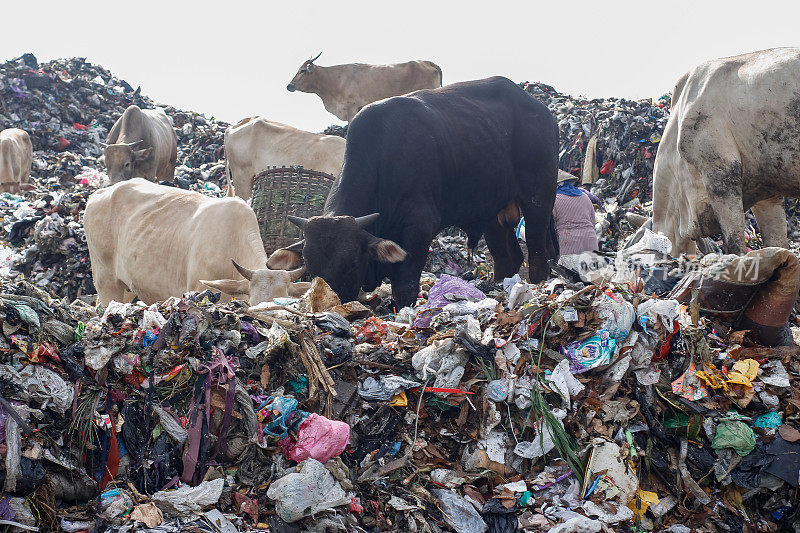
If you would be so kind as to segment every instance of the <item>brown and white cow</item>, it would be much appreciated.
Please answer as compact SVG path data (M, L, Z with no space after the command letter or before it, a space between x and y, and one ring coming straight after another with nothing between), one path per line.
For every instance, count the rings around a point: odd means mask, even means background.
M752 208L766 246L788 247L786 214L783 205L783 197L800 197L800 48L777 48L705 62L681 77L673 91L672 110L656 156L653 189L653 230L663 232L673 242L673 255L694 250L697 239L722 233L727 253L744 253L744 211Z
M349 122L361 108L372 102L422 89L430 89L442 87L442 72L439 66L429 61L412 61L404 63L381 65L357 64L347 64L324 67L313 63L321 54L304 62L286 88L291 92L298 91L317 94L322 99L325 109L343 121Z
M0 191L7 192L18 192L28 187L32 162L32 145L28 132L17 128L9 128L0 132Z
M306 168L328 173L335 176L339 174L343 163L346 141L343 137L312 133L260 117L244 118L236 124L228 127L225 132L224 143L228 173L233 182L236 195L244 199L250 198L252 194L253 178L258 173L271 167L301 165Z
M134 178L97 191L90 196L85 210L84 223L94 281L98 294L98 304L107 305L111 300L124 301L132 299L129 292L148 304L208 287L248 301L253 305L282 296L301 294L311 285L307 283L290 283L302 276L303 268L291 271L266 269L267 255L263 246L255 213L245 202L237 198L212 198L196 192L156 184L140 178Z
M123 113L113 126L104 145L105 164L112 184L135 177L141 177L152 181L161 180L173 181L177 157L177 140L172 121L161 108L141 110L137 105L131 105Z

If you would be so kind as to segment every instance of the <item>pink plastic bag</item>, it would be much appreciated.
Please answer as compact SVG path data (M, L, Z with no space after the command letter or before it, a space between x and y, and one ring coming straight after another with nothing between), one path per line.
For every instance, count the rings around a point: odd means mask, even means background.
M328 460L341 454L346 448L350 434L350 428L347 423L328 419L315 413L311 413L300 425L297 436L283 439L277 443L287 458L297 462L301 462L310 457L324 464Z

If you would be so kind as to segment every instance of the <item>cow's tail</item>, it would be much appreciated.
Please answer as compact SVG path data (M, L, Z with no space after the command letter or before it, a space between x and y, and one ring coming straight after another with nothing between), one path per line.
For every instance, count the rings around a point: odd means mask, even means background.
M558 239L558 236L555 225L554 217L551 214L550 221L549 229L550 235L550 240L552 244L555 255L553 259L558 260L560 253L560 247Z
M227 189L226 196L231 197L235 197L235 190L233 185L230 164L228 158L226 157L225 165L226 167Z

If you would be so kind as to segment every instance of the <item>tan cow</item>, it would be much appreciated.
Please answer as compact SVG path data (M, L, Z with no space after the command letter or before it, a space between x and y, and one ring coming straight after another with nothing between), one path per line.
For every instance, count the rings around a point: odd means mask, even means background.
M27 132L17 128L9 128L0 132L0 191L7 192L17 192L28 188L33 153L31 140Z
M321 54L304 62L286 88L291 92L298 91L317 94L322 99L325 109L343 121L349 122L361 108L372 102L422 89L434 89L442 86L442 72L439 66L429 61L412 61L404 63L382 65L348 64L325 67L313 63Z
M346 142L343 137L311 133L260 117L250 117L242 120L226 129L224 137L224 148L228 173L233 182L236 195L244 199L250 198L252 194L253 178L256 174L270 167L301 165L306 168L328 173L337 176L341 170L343 162Z
M655 160L653 191L653 230L663 232L673 242L673 255L694 250L697 239L722 233L727 253L744 254L744 211L752 207L766 246L788 247L786 216L783 205L783 197L800 197L800 48L778 48L709 61L700 65L681 77L673 90L671 115L666 126Z
M177 157L177 140L172 121L161 108L143 110L134 104L127 108L116 122L109 133L107 140L108 145L104 145L105 163L111 183L115 183L135 177L145 178L152 181L161 180L173 181Z
M291 283L302 275L303 269L292 271L266 269L267 255L263 246L255 213L239 198L211 198L196 192L156 184L140 178L135 178L97 191L90 196L85 210L84 223L93 276L99 304L106 305L112 300L129 301L132 294L148 304L208 287L248 301L253 305L278 297L305 292L309 283Z

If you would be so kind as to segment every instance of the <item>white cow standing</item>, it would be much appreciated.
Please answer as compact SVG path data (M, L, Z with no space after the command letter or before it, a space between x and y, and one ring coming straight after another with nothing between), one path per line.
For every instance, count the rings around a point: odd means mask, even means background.
M0 131L0 191L7 192L18 192L28 187L32 162L32 145L28 132L17 128L10 128Z
M224 137L224 147L228 172L233 183L236 195L244 199L252 197L253 177L260 172L272 167L301 165L305 168L320 171L336 176L342 169L346 142L344 138L337 136L317 134L297 129L293 127L259 117L244 118L236 124L227 128Z
M317 94L321 98L325 109L343 121L350 122L362 108L373 102L423 89L434 89L442 86L442 72L440 67L433 62L416 60L403 63L375 65L357 63L328 66L317 66L314 62L320 55L305 61L287 86L287 90L291 92L298 91Z
M674 88L671 114L660 143L655 162L653 192L653 229L665 233L673 243L673 253L692 252L695 248L694 240L722 233L727 253L744 253L744 211L752 208L766 246L788 247L786 216L783 205L783 197L800 197L800 48L778 48L705 62L681 77Z
M245 202L237 198L211 198L196 192L156 184L138 177L94 192L88 200L84 216L84 224L94 280L99 304L106 305L112 300L123 301L133 299L125 293L131 293L148 304L210 287L232 296L247 300L253 305L278 297L305 292L310 283L291 283L302 275L303 269L292 271L266 269L267 255L263 246L255 213Z

